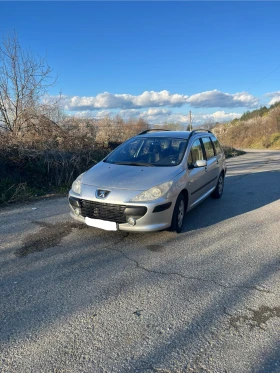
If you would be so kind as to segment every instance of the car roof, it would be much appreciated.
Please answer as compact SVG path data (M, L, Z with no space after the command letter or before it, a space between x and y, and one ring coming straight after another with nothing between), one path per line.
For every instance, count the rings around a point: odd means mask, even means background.
M137 137L162 137L167 138L165 137L172 138L180 138L187 139L191 136L198 135L207 135L211 134L213 135L211 131L199 129L200 130L186 131L175 131L163 130L165 131L159 130L155 130L154 129L150 130L144 131L137 135Z

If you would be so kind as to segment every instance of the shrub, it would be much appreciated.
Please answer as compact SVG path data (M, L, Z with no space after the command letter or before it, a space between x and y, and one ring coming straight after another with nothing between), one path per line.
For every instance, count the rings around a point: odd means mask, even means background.
M53 150L42 150L27 149L19 147L13 147L1 151L0 158L0 168L1 172L0 187L0 202L10 202L16 200L23 200L31 196L44 194L59 190L65 190L70 187L72 182L78 175L91 167L105 157L109 150L100 148L76 152Z

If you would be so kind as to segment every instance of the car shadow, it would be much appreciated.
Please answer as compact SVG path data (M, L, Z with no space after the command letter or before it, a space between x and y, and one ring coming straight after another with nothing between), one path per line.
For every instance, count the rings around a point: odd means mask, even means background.
M280 171L264 171L266 172L261 172L232 176L226 177L224 191L222 198L217 200L210 198L208 198L186 214L184 225L182 233L211 226L225 220L230 219L235 217L263 207L280 199Z

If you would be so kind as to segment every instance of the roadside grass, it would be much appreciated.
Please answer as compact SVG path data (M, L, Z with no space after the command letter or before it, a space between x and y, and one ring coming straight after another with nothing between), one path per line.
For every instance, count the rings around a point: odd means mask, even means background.
M232 147L227 146L223 146L223 148L226 158L229 158L239 156L245 154L247 153L245 151L236 149Z
M275 133L269 136L265 136L260 139L256 141L251 144L250 148L261 149L265 148L263 149L279 150L280 148L280 133Z
M64 186L56 187L55 186L45 187L38 188L38 187L31 186L26 182L22 183L22 182L18 183L14 180L10 178L6 178L0 181L0 204L10 204L16 202L28 201L33 199L37 199L42 197L53 196L60 196L58 195L64 196L68 192L69 188L68 186Z
M48 195L65 195L70 188L73 181L77 176L97 163L107 155L109 151L108 149L98 148L92 150L72 151L48 150L40 151L32 149L25 149L14 147L10 149L1 150L0 157L0 204L9 204L15 202L24 201Z

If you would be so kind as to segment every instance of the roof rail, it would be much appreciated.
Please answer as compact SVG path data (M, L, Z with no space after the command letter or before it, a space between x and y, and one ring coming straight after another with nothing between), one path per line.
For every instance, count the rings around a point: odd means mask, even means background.
M154 132L167 131L171 131L167 129L161 129L157 128L155 129L149 129L142 132L137 135L142 135L150 132Z
M202 132L207 132L213 134L213 132L210 132L212 131L206 129L198 128L199 129L192 130L190 133L189 138L197 132L201 131Z

